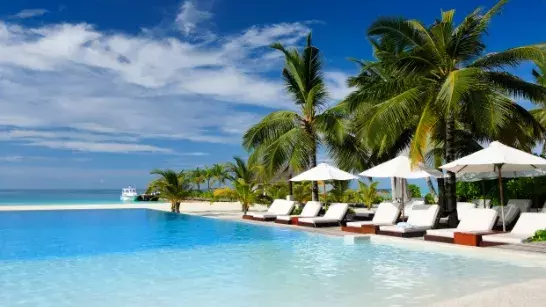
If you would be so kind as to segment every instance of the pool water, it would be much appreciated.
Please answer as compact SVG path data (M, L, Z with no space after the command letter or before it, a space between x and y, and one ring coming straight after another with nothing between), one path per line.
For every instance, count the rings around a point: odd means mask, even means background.
M368 243L345 245L343 239L272 227L267 227L143 209L120 210L79 210L12 212L0 212L0 306L288 306L341 306L352 305L383 306L420 306L494 287L541 277L546 273L544 269L433 252L411 250L395 246Z

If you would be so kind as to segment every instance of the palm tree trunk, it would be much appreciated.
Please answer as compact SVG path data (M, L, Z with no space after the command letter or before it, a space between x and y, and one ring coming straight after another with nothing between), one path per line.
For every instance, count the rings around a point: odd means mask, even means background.
M288 194L291 198L293 195L293 183L294 182L290 181L290 177L291 179L293 175L290 171L289 175L288 184Z
M433 197L436 203L437 201L438 203L438 195L432 183L432 181L430 177L426 177L425 179L429 190L429 192Z
M312 184L312 201L319 201L319 192L318 183L317 181L313 181ZM314 143L310 159L311 168L313 168L317 166L317 156L316 152L317 150L316 141L315 144Z
M176 202L175 205L175 213L180 213L180 204L181 204L180 202Z
M200 184L201 183L197 183L197 187L198 191L201 191Z
M451 172L447 172L448 176L447 181L445 186L446 198L446 207L448 215L448 224L451 229L457 226L458 220L456 208L456 180L455 173ZM455 150L454 145L454 132L455 126L454 119L452 114L449 114L446 120L446 131L445 150L445 154L446 162L448 163L454 160L454 154Z
M207 188L209 192L211 190L210 185L210 179L207 179Z
M171 201L171 212L175 213L176 209L175 211L175 202L173 201Z

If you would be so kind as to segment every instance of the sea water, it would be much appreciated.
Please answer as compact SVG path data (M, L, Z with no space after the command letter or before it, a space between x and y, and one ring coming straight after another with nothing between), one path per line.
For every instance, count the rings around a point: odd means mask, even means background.
M61 189L57 190L49 189L40 190L11 189L0 189L0 206L5 205L49 205L53 204L58 205L85 204L104 204L121 203L120 199L121 189L103 189L89 190Z

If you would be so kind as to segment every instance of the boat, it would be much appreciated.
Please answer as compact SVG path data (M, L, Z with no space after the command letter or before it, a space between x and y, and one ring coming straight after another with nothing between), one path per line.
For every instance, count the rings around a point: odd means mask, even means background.
M129 186L129 187L122 189L122 192L120 198L121 201L134 201L138 198L138 194L136 190L136 188Z

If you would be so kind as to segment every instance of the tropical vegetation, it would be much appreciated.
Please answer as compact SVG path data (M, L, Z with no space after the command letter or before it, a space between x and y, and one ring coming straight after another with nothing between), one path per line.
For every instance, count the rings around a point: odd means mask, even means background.
M407 152L414 164L423 163L436 168L445 163L481 149L483 144L495 140L528 152L546 140L546 44L535 44L490 52L484 39L491 21L504 7L507 1L501 0L488 10L477 9L466 16L456 18L455 10L443 11L432 23L401 17L380 17L369 25L365 35L373 51L373 59L353 60L359 67L358 73L348 78L347 83L353 91L339 102L329 98L323 71L322 53L313 43L310 33L302 50L288 48L278 43L272 43L271 48L283 54L284 64L280 72L293 108L271 112L244 132L242 145L250 154L248 161L237 158L227 164L217 164L186 171L193 195L209 199L240 200L244 212L255 202L267 202L290 195L299 202L319 199L319 182L290 183L287 179L316 165L319 153L326 153L336 166L349 171L358 172ZM483 197L483 183L457 183L454 174L448 173L447 179L437 178L436 187L428 180L429 193L425 197L427 203L438 202L451 225L457 223L456 201ZM323 182L321 200L329 202L343 201L370 204L378 201L377 183L359 183L356 190L342 182ZM542 179L504 179L507 195L522 195L542 184ZM529 82L514 74L514 68L525 63L534 63L534 82ZM522 98L536 104L538 108L529 111L516 102ZM495 200L496 182L486 183L488 198ZM410 187L413 197L422 197L417 187ZM200 190L206 184L206 191Z
M149 184L148 191L154 191L159 192L160 198L165 200L171 203L171 211L175 213L180 213L180 205L182 201L188 198L191 194L190 178L187 173L183 171L177 172L170 170L162 170L156 169L151 172L151 174L158 175L159 177L155 179Z

